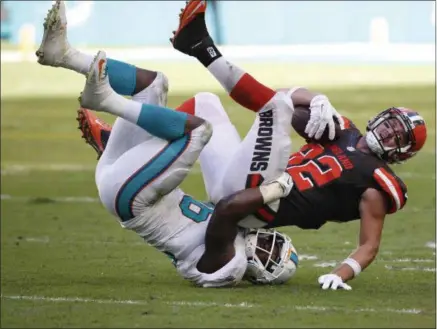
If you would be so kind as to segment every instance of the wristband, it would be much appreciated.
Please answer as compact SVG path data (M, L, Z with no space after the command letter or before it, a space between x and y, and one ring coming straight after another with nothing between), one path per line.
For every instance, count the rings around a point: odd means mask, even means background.
M361 266L355 259L351 258L346 258L342 263L342 264L346 264L351 267L354 273L354 277L358 276L360 273L362 269Z
M277 200L283 196L284 192L283 188L281 186L278 182L274 182L267 185L263 185L259 186L259 190L263 198L264 205L265 204L266 204Z

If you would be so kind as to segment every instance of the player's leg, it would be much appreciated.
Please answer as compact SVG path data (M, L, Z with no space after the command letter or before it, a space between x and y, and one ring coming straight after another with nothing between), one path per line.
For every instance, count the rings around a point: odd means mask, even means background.
M274 102L275 106L260 111L257 115L254 123L244 139L239 145L232 158L230 158L224 171L219 191L214 196L219 199L212 202L218 202L220 198L225 197L245 188L255 187L273 180L280 176L285 171L288 161L289 155L291 151L291 138L290 140L291 126L290 124L293 113L293 109L286 105L281 106L281 102ZM242 226L255 228L264 226L274 218L274 214L277 210L278 202L267 204L255 214L247 217L239 224ZM279 95L275 95L274 99L278 97L282 97Z
M171 40L174 48L185 54L192 56L198 59L220 83L233 99L241 105L255 112L260 111L276 92L265 86L237 66L231 63L225 59L215 45L208 32L205 21L206 1L191 0L187 2L186 6L180 15L179 26Z
M67 21L64 1L57 0L49 11L45 19L44 26L44 32L40 46L36 53L39 64L55 67L60 67L68 69L84 75L89 71L90 66L93 61L93 56L82 52L76 49L69 44L67 36ZM133 96L139 93L153 83L158 73L154 71L138 68L130 64L112 59L108 59L107 68L111 87L118 93L122 95Z
M211 93L202 92L197 94L191 98L175 109L175 110L195 115L207 121L213 125L214 133L209 142L204 148L200 155L199 160L207 194L210 200L215 200L219 198L214 195L220 193L220 187L223 175L229 161L233 156L239 146L241 139L235 127L230 120L218 97ZM105 151L105 156L101 162L110 163L114 161L128 148L138 145L140 141L131 146L132 138L128 138L131 129L127 125L138 127L123 119L118 118L112 130L110 126L98 119L92 111L81 109L79 112L79 126L87 143L93 146L97 153L101 154L106 144L107 139L111 136L111 142ZM145 103L163 105L161 101L157 102L157 99L162 99L162 88L148 88L145 91L149 97L141 99ZM142 133L147 134L143 129L140 129ZM114 140L119 140L119 142L114 142Z
M293 113L293 109L286 105L276 101L273 106L258 113L254 123L234 154L229 160L226 168L224 172L222 197L230 194L244 188L254 186L246 186L247 182L248 176L258 177L265 181L271 180L279 176L286 168L291 150L291 138L290 140L291 127L290 123Z
M105 161L113 161L119 157L122 154L133 147L153 137L150 133L139 126L120 117L118 117L115 121L108 141L102 156L108 160ZM139 103L160 106L165 106L167 102L167 95L168 87L167 78L159 72L154 81L147 87L132 97L133 100Z
M210 200L218 200L217 194L220 193L220 188L225 170L229 161L237 151L240 145L241 139L235 127L230 120L220 101L219 97L211 93L202 92L195 95L195 115L209 122L213 126L214 132L209 142L204 148L200 155L199 160L206 191Z
M97 111L102 111L113 114L139 126L154 136L167 140L174 140L182 137L188 133L202 125L206 125L205 120L189 114L150 104L142 104L138 102L127 99L115 92L110 86L106 68L106 55L104 51L99 51L94 60L83 91L79 99L81 106L85 108L90 108Z
M67 22L64 1L56 1L48 13L44 25L44 32L40 47L36 53L40 64L56 67L62 67L86 75L95 57L81 52L70 45L67 38ZM167 100L168 82L166 77L162 73L139 68L129 64L108 58L107 65L110 85L118 94L132 96L132 99L140 102L165 106ZM99 156L106 147L109 159L116 159L127 150L150 137L148 133L136 125L121 118L117 118L113 128L111 142L107 146L107 126L93 125L95 130L84 133L86 140L88 135L93 135L92 140L97 143L92 144ZM80 125L85 129L89 129L83 124L98 119L93 115L86 111L79 114ZM91 117L85 117L89 113Z
M100 173L96 178L101 198L106 206L117 213L124 220L130 219L137 213L139 208L152 204L176 188L186 176L203 148L211 137L212 129L211 125L203 119L183 112L179 112L149 104L143 104L127 99L116 93L110 87L106 69L106 57L104 52L99 52L91 66L85 87L80 98L81 106L107 112L123 118L147 131L153 137L122 154L118 159L111 163L102 158L99 163Z

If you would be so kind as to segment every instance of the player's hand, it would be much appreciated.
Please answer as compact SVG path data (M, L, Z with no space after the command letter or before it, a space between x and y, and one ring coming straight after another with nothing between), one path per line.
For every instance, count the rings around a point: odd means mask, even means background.
M341 289L348 290L352 290L352 287L345 283L343 281L341 277L335 274L330 273L332 274L327 274L323 275L318 278L318 281L320 285L323 290L330 289L334 290Z
M288 195L293 187L294 183L291 177L287 172L283 172L275 181L279 183L282 188L283 192L282 198L283 197L289 196Z
M341 122L342 118L341 116L331 104L327 97L324 95L319 95L314 97L311 101L310 106L310 118L305 129L305 133L307 134L309 138L314 138L317 140L321 138L327 126L329 130L329 139L334 141L335 135L335 126L334 117Z

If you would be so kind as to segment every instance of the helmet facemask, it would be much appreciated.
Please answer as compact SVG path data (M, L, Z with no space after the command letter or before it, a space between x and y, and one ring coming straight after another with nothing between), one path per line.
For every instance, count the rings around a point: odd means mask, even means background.
M391 164L396 163L400 163L415 155L416 152L412 152L411 150L415 144L415 136L414 136L412 123L409 117L399 109L395 108L391 108L382 112L370 121L367 126L366 142L372 152L382 159Z
M276 284L283 283L289 279L295 272L298 262L298 257L289 237L274 230L269 230L260 229L252 230L246 237L246 254L248 258L248 266L245 275L245 279L255 284Z

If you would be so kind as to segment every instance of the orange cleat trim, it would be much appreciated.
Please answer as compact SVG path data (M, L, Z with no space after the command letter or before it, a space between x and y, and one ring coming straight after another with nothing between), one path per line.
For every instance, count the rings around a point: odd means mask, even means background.
M105 130L110 132L112 128L111 126L100 119L91 111L87 109L81 108L77 111L78 115L76 120L80 123L78 129L82 131L82 136L87 144L91 145L97 153L99 159L102 154L104 150L104 146L101 137L102 136L101 131Z
M184 27L188 24L195 18L197 14L204 13L205 13L207 5L205 0L189 0L191 1L187 1L187 3L185 7L180 15L180 19L179 26L174 36L172 43L174 43L174 41L177 36Z

